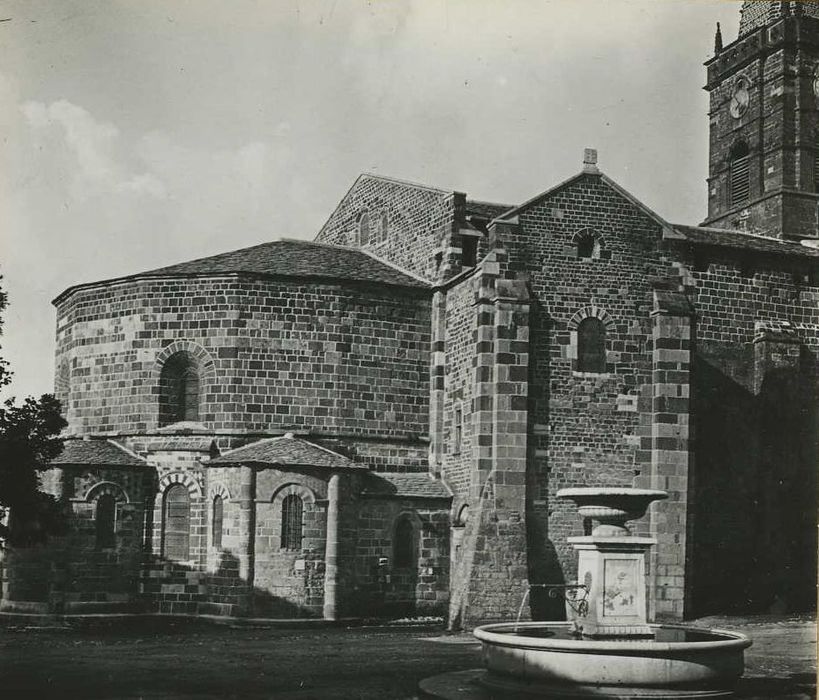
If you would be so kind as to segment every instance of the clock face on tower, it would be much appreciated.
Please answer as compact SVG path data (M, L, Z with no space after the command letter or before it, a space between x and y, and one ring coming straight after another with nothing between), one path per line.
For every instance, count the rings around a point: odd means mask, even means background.
M744 114L748 107L750 99L749 92L749 83L746 78L740 77L735 83L732 92L729 109L731 116L735 118L739 118Z

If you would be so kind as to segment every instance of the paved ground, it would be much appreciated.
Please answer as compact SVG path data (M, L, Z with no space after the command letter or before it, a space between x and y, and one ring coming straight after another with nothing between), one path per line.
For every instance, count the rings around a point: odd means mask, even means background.
M429 629L367 628L312 628L282 629L225 627L198 621L113 622L85 630L0 628L0 698L143 698L147 700L207 698L274 698L288 700L315 698L375 700L406 700L416 697L419 679L447 671L480 666L478 648L468 635L449 636ZM816 626L808 618L760 618L738 619L711 618L708 623L748 633L756 642L746 655L747 671L741 695L762 698L815 698Z

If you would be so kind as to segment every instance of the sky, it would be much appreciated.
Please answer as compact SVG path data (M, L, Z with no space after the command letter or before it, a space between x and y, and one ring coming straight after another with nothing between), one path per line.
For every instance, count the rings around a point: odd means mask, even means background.
M517 204L579 172L584 147L598 148L600 168L668 221L697 224L706 216L707 120L704 61L712 55L716 21L720 21L726 43L736 38L740 4L731 0L323 0L306 1L200 0L0 0L0 273L10 301L3 319L0 355L9 361L16 377L3 395L27 396L52 391L55 315L51 300L70 285L124 275L285 237L311 239L360 172L374 172L468 193L471 198Z

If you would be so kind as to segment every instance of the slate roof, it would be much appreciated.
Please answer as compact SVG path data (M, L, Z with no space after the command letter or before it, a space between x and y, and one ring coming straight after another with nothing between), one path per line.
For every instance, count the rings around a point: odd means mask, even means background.
M287 466L307 466L340 469L367 469L364 465L358 464L341 454L288 434L281 437L263 439L232 450L210 460L208 465L251 464L257 464Z
M714 228L679 225L673 225L673 229L684 236L684 238L692 243L743 249L754 251L785 255L795 255L812 258L819 258L819 249L808 247L796 242L786 241L755 235L740 231Z
M362 489L362 495L388 497L435 498L449 498L453 495L441 481L430 477L427 473L376 473L370 472L365 479Z
M405 287L426 289L432 285L422 279L360 249L299 240L284 239L185 262L118 278L72 286L66 290L55 299L55 304L76 289L135 279L168 276L209 276L242 273L266 276L278 276L370 282Z
M358 249L298 240L285 239L165 267L144 273L148 275L184 275L213 274L243 272L272 275L315 277L369 281L405 286L420 287L429 286L383 261L377 260Z
M64 443L64 448L61 454L51 461L51 465L127 466L140 467L146 466L147 462L122 446L110 440L94 439L66 439Z

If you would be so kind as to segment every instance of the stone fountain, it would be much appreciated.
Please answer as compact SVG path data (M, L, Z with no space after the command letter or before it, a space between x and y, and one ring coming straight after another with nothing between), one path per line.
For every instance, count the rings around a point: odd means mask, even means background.
M598 521L590 536L571 537L568 541L578 552L578 582L566 587L572 594L567 598L570 622L534 622L491 624L476 628L473 635L481 642L485 671L453 673L450 685L443 676L435 683L423 682L421 688L430 695L451 700L539 697L550 698L709 698L730 696L744 669L744 650L752 644L746 636L734 632L677 625L658 625L647 622L645 556L656 542L653 538L631 535L625 523L643 516L651 502L668 497L665 491L622 488L571 488L558 491L557 496L575 501L581 515ZM443 690L431 693L432 686Z

